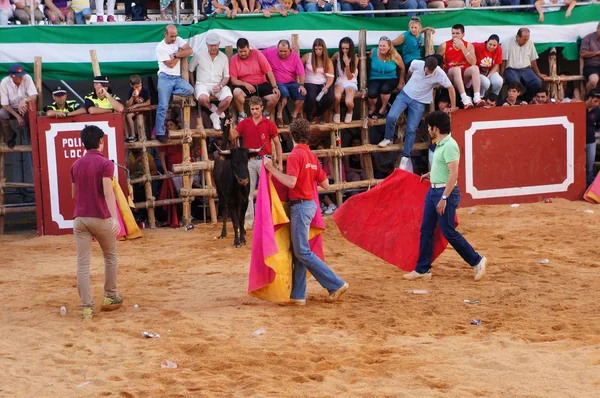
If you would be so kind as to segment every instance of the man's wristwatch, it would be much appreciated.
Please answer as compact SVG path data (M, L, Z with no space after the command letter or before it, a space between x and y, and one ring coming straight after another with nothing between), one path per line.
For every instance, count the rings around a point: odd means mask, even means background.
M277 85L273 85L272 88L275 89L279 87Z
M442 195L441 199L443 200L447 200L447 196L446 195Z

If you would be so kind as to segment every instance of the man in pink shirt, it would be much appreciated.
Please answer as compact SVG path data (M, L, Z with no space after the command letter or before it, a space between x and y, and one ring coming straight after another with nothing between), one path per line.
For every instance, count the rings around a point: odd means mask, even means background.
M230 78L233 89L234 102L238 113L238 123L248 117L244 111L244 104L247 97L257 95L267 101L265 115L267 117L275 107L279 100L280 94L275 77L267 59L260 51L251 49L248 40L244 38L240 38L237 42L237 54L230 59Z
M304 85L305 74L303 64L301 59L297 53L291 51L289 40L284 39L279 41L277 47L272 47L262 51L266 57L273 71L280 93L281 100L277 106L277 112L276 121L277 127L283 127L284 123L283 118L283 110L286 106L289 98L294 99L294 108L291 114L291 118L290 123L294 121L299 113L301 113L306 93Z

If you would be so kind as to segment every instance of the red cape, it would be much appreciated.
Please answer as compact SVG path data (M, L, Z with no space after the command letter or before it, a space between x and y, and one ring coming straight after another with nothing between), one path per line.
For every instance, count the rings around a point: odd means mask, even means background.
M420 177L412 173L397 169L380 184L365 192L350 198L334 213L333 217L342 235L349 241L382 259L406 271L411 271L415 269L419 253L420 231L425 198L430 186L429 181L419 181ZM432 262L444 251L448 243L441 233L438 225L435 232ZM458 226L458 218L454 221Z

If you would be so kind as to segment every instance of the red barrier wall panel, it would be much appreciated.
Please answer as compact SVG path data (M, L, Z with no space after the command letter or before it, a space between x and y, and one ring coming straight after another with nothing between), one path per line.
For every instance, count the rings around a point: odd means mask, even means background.
M573 200L581 199L585 189L585 105L581 103L570 103L466 110L458 111L452 118L452 134L461 149L461 158L458 183L462 194L461 205L520 203L540 201L547 197L558 197Z

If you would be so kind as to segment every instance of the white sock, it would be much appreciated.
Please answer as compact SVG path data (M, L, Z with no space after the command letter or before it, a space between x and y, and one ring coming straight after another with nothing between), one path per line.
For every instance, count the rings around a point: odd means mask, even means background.
M218 108L215 104L211 104L211 107L210 108L211 112L215 113L217 112Z
M474 98L478 98L480 99L481 97L480 92L474 92Z
M468 98L468 97L466 93L462 93L461 96L461 100L469 99Z

